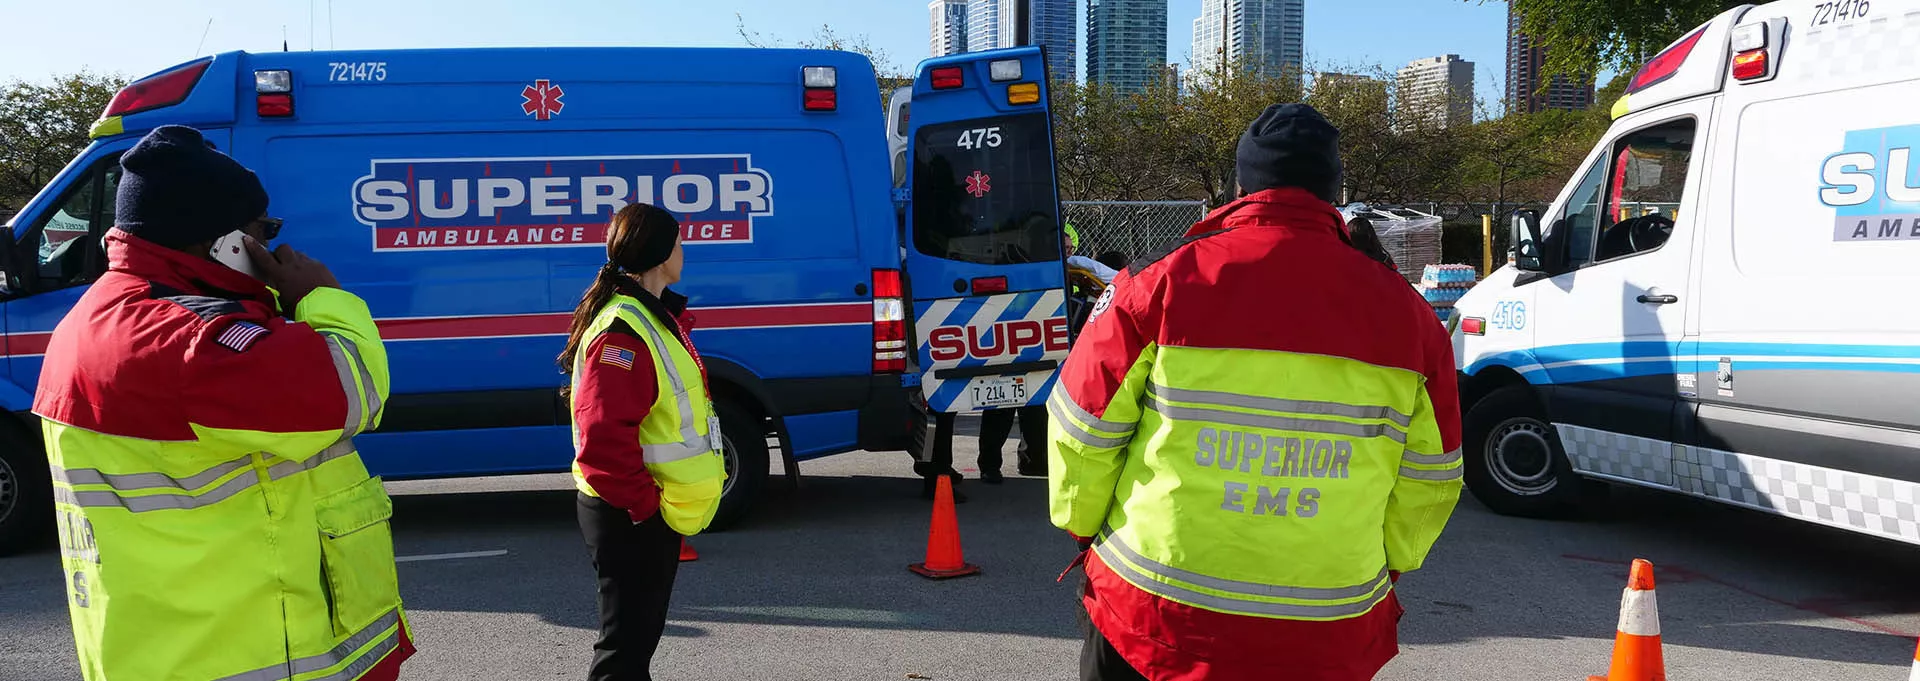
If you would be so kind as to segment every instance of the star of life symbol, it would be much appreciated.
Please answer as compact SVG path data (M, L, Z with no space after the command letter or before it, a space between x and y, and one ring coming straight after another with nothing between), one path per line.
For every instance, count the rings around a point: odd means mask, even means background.
M525 114L535 116L537 120L545 121L558 114L564 109L565 104L561 99L565 92L560 86L552 84L547 79L539 79L532 85L526 86L523 90L523 110Z
M991 191L990 176L976 170L971 176L966 177L965 190L977 199L981 198Z

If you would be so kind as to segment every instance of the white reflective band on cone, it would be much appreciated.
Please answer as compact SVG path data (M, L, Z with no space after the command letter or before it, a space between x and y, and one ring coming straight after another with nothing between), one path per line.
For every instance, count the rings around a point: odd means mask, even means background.
M1660 629L1657 602L1654 590L1639 591L1629 588L1623 590L1622 606L1617 628L1620 633L1639 636L1660 636Z

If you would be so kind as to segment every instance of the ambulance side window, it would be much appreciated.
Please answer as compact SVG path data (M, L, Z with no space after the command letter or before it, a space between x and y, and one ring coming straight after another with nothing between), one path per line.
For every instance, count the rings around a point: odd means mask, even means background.
M1651 251L1661 247L1671 235L1675 219L1682 207L1683 193L1687 182L1696 123L1690 117L1637 131L1617 142L1613 150L1613 164L1608 186L1607 217L1610 223L1601 237L1596 261L1604 261Z
M76 180L56 209L30 231L26 243L34 249L35 272L30 285L33 291L47 291L88 283L99 276L106 267L101 240L114 218L114 199L121 173L116 156L100 161L86 174Z
M1570 270L1584 265L1593 259L1593 248L1597 224L1602 218L1601 208L1603 181L1606 175L1608 165L1604 157L1586 172L1570 197L1562 217L1554 222L1551 232L1547 238L1550 247L1563 243L1566 248L1566 269Z

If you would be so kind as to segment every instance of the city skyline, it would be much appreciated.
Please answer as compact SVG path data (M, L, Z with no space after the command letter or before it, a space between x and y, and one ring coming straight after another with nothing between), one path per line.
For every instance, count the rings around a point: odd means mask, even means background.
M930 17L930 56L936 57L965 52L967 48L967 28L968 0L931 0L928 6Z
M1475 92L1475 64L1454 53L1415 60L1397 72L1401 124L1406 127L1425 126L1448 128L1472 123L1474 116Z
M1165 57L1168 38L1168 3L1164 0L1087 0L1087 82L1109 86L1124 91L1143 90L1164 78L1168 63Z
M1544 66L1547 48L1535 44L1521 29L1521 16L1509 8L1507 15L1507 28L1505 82L1505 105L1510 110L1526 113L1535 113L1549 109L1584 110L1593 106L1595 97L1595 83L1591 80L1581 84L1563 76L1555 76L1543 87L1539 76Z
M1190 66L1196 75L1217 76L1222 58L1252 71L1267 73L1290 72L1298 74L1305 66L1305 0L1201 0L1201 15L1193 21Z
M1079 75L1076 67L1079 52L1077 24L1076 0L1029 0L1028 44L1041 46L1046 50L1049 75L1052 79L1078 81ZM1017 7L1019 0L967 0L966 35L966 53L1018 46Z

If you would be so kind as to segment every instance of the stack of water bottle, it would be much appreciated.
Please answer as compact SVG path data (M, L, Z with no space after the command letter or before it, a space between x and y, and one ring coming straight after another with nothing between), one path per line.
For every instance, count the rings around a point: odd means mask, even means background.
M1424 298L1435 310L1439 318L1443 320L1448 318L1454 305L1477 281L1477 271L1469 265L1451 264L1425 265L1418 288Z

